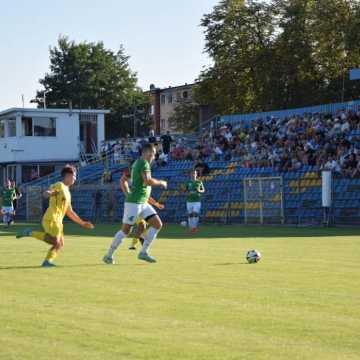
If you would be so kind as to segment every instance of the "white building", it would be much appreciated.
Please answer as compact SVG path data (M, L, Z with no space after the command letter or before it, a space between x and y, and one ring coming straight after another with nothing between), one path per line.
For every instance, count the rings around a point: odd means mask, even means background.
M26 182L40 176L45 176L69 162L78 162L81 150L87 154L98 152L101 143L105 138L105 115L110 112L106 110L34 109L28 108L12 108L0 112L0 181L7 178L14 179L19 183Z

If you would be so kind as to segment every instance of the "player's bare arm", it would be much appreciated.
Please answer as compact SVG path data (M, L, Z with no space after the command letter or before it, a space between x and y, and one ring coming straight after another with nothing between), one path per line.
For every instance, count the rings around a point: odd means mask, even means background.
M69 207L66 213L66 214L73 222L78 224L83 227L87 229L94 229L94 225L91 222L81 219L72 208L73 207Z
M123 174L120 180L120 188L121 190L124 194L126 196L130 193L130 189L128 181L128 177L124 175Z
M144 171L142 174L143 180L145 185L149 186L160 187L164 188L165 190L167 187L167 182L163 180L159 180L151 177L151 175L150 171Z
M51 189L47 190L44 193L43 191L43 196L46 198L48 198L52 196L56 196L59 192L55 190L49 190Z
M157 208L161 210L162 208L163 210L165 206L162 204L156 201L154 198L150 197L148 201L149 204L156 207Z

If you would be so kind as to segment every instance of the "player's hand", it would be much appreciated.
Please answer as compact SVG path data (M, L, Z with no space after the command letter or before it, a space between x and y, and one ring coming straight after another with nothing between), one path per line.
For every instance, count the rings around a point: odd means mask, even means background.
M165 208L165 206L163 204L159 203L158 204L157 202L156 207L161 210Z
M165 189L167 189L167 181L161 180L160 181L160 186L164 188Z
M91 222L85 221L84 221L81 226L87 229L94 229L95 227Z

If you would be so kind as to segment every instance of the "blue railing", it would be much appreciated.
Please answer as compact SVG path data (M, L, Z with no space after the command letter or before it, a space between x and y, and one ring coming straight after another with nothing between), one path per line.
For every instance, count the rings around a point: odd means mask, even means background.
M222 124L227 123L233 124L242 123L247 123L257 119L264 119L270 117L283 118L296 115L303 115L307 113L334 113L341 110L357 110L360 105L360 100L355 100L347 102L327 104L307 107L273 111L243 114L226 115L221 117L220 121Z

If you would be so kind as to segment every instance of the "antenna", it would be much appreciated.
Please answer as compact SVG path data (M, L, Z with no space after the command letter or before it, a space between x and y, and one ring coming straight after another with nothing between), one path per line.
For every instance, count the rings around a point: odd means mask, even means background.
M21 95L22 103L22 107L24 108L25 107L24 104L24 94Z

